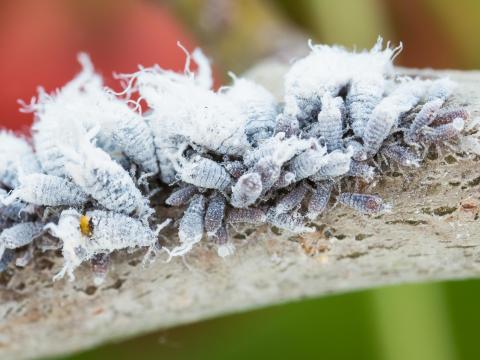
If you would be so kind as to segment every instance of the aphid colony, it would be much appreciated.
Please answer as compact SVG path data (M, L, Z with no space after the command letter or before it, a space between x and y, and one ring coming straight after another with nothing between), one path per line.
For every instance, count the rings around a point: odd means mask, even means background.
M158 233L169 221L161 222L154 214L149 197L161 188L166 195L165 205L184 208L183 215L176 222L180 244L167 250L171 257L184 255L204 237L216 245L220 256L230 255L235 248L229 239L229 230L240 223L266 224L297 233L313 231L307 224L323 214L331 204L341 204L364 214L376 214L391 209L379 196L354 190L366 185L373 186L377 177L389 167L419 167L431 145L439 146L458 139L469 116L465 109L446 106L455 84L447 79L420 79L396 75L391 61L401 49L383 48L381 38L371 50L353 53L339 47L310 45L311 54L294 62L285 78L285 98L280 103L263 87L249 80L233 76L232 85L213 90L210 64L198 49L191 56L198 66L196 73L190 70L190 54L184 73L176 73L156 67L142 68L132 75L123 75L125 90L119 94L105 88L87 56L79 55L83 71L63 88L51 94L43 91L23 110L33 112L32 145L24 139L6 131L0 132L0 257L1 271L12 261L19 263L19 253L47 233L60 240L65 266L57 276L70 275L82 262L91 261L98 282L106 275L110 254L116 250L146 247L153 251L159 248Z

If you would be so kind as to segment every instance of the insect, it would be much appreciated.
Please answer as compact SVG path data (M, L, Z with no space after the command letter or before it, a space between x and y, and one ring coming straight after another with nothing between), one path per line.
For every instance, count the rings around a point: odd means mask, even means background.
M29 244L37 237L41 235L44 225L40 222L24 222L13 225L2 231L0 235L0 257L1 259L6 249L16 249Z
M235 105L239 107L241 112L246 116L245 133L249 142L255 146L261 141L268 138L272 135L276 125L277 109L277 103L273 95L260 85L252 81L235 77L232 73L234 84L226 88L225 94Z
M266 219L266 214L264 210L257 208L248 208L242 209L232 208L227 211L226 219L226 223L231 224L246 223L259 225L260 224L265 223Z
M465 121L469 119L470 115L466 109L462 108L443 108L438 111L435 118L429 125L433 127L450 123L455 119L458 118L465 120Z
M434 128L427 127L422 129L420 136L421 139L427 143L436 143L448 140L459 136L465 125L465 121L461 118L456 118L450 123L444 125L440 125Z
M224 217L226 205L226 201L222 194L216 192L209 200L208 205L206 209L204 225L208 236L217 233L222 224Z
M217 246L217 252L218 256L223 257L229 256L233 254L235 250L234 244L229 243L228 233L225 224L221 224L223 225L217 229L217 231L213 234L209 235L209 239L211 239Z
M314 230L313 228L305 226L305 222L303 217L297 212L289 213L277 213L274 209L270 209L267 213L267 222L281 229L284 229L294 233L298 233L313 232Z
M232 161L226 161L222 163L222 165L225 169L232 177L237 179L238 178L244 174L247 170L246 166L244 165L242 161L236 160Z
M253 204L258 199L262 192L263 188L262 183L262 179L261 175L255 172L251 172L241 176L236 183L232 188L232 193L230 203L235 207L240 208L244 208L249 206Z
M419 167L420 165L421 158L418 157L415 152L404 146L398 145L399 144L391 143L393 144L388 144L382 147L379 153L386 158L402 166L411 167Z
M76 184L86 193L107 209L128 215L133 214L141 219L145 220L154 212L148 205L148 201L142 194L133 181L128 173L117 163L112 160L107 153L91 144L87 139L79 139L78 147L78 152L67 149L63 149L69 155L69 160L65 165L66 170Z
M301 183L294 188L285 195L281 197L277 200L276 205L271 209L275 214L279 214L288 212L298 207L307 193L308 189L303 183Z
M0 258L0 273L1 273L6 270L9 265L14 261L15 257L15 251L12 249L8 249L8 248L4 250L3 254Z
M374 214L388 211L392 208L389 204L385 204L382 198L378 196L374 195L354 193L342 193L336 197L337 202L344 205L349 207L361 213L366 214Z
M369 74L369 76L360 76L359 79L353 79L346 97L346 106L350 115L350 125L356 136L362 137L365 125L368 121L374 109L381 101L385 90L386 82L381 73Z
M62 252L64 257L64 266L54 279L62 278L66 273L73 281L75 268L84 262L93 259L97 254L108 253L121 249L144 247L154 248L157 241L158 233L169 223L169 219L159 225L155 231L151 229L140 221L123 214L101 210L88 211L83 215L74 209L63 210L57 224L51 222L44 227L63 242ZM85 221L89 228L87 231Z
M312 180L316 181L320 181L328 178L340 176L347 174L350 169L351 159L353 153L353 149L349 149L345 152L337 150L324 156L322 163L316 172L316 173L309 177Z
M110 255L107 253L100 253L93 256L91 260L92 270L94 277L94 282L95 286L99 286L105 281L108 271L110 263Z
M326 163L325 157L326 149L321 147L314 149L309 149L293 158L290 162L288 170L294 174L295 174L295 180L299 181L313 175L319 171L322 166Z
M428 88L428 84L420 80L416 79L414 80L406 80L395 88L387 97L383 98L373 111L371 116L366 124L362 135L362 139L364 144L364 150L368 158L373 157L378 152L384 141L390 134L392 129L397 123L402 113L407 112L420 102Z
M356 160L351 160L350 165L350 167L348 171L345 175L354 177L361 178L367 182L371 182L374 178L376 174L375 168L363 162L355 161Z
M16 188L19 184L19 176L26 175L33 173L40 172L40 167L37 159L29 143L25 139L5 130L0 130L0 184L2 184L10 189Z
M217 189L221 191L225 191L229 187L232 182L231 176L227 172L221 165L214 161L200 156L195 156L192 160L183 162L178 172L178 175L181 180L187 183L192 184L198 187L213 189Z
M170 257L175 256L181 256L190 251L194 244L198 243L203 236L204 230L204 222L206 206L206 198L202 195L198 194L193 198L180 221L179 231L178 233L181 244L170 251Z
M8 193L4 190L0 188L0 219L6 220L17 221L15 222L32 220L34 216L35 210L33 206L18 200L8 201L8 206L7 203Z
M330 94L326 93L322 98L322 108L318 116L318 124L320 136L324 138L327 149L330 152L339 149L342 145L343 127L342 114L340 108L335 100ZM342 102L344 101L340 98L339 98Z
M52 175L38 173L20 177L20 184L4 201L5 204L11 204L15 199L19 199L29 204L47 206L58 206L62 205L73 206L80 206L87 202L88 196L80 187L68 180Z
M418 140L419 132L423 127L430 125L432 121L436 118L436 115L443 104L444 100L442 99L436 99L428 102L424 105L420 111L415 117L412 123L407 131L404 136L405 140L408 144L414 144Z
M312 192L311 196L308 202L307 218L311 220L316 218L326 210L328 204L330 199L333 186L333 182L329 181L325 181L317 184L315 188Z
M165 201L166 204L172 206L180 206L186 204L198 191L197 187L193 185L188 184L171 193L167 199Z

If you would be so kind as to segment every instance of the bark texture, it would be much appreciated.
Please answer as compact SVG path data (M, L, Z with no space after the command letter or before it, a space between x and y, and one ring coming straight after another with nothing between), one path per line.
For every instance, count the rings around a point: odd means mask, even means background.
M142 266L143 252L120 254L115 257L106 283L98 288L93 285L90 268L84 265L76 273L76 282L61 281L52 283L52 276L61 267L61 257L48 254L38 256L24 269L2 275L0 279L0 359L37 358L82 350L105 342L220 315L293 300L390 284L476 277L480 275L480 222L478 214L480 182L480 163L477 159L448 156L428 161L421 169L383 178L374 190L395 206L391 213L375 217L363 216L338 206L316 222L317 232L301 236L275 232L267 226L254 229L243 229L237 234L235 255L224 259L218 257L215 250L205 243L200 244L185 258L165 263L160 255L155 262L146 268ZM446 72L403 70L411 74L426 76L449 75L460 84L453 102L466 105L474 118L480 115L480 72ZM250 72L250 76L260 80L279 93L279 81L286 67L273 63L267 63Z

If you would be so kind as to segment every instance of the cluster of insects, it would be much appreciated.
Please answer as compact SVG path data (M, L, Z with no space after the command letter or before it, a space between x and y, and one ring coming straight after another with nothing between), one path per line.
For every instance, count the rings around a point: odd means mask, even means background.
M235 250L228 234L237 224L267 224L296 233L314 231L308 224L326 212L329 206L344 205L364 214L375 214L390 210L390 205L377 195L365 192L387 168L419 167L431 147L447 145L461 135L469 115L465 109L447 105L455 85L448 79L421 79L396 75L392 63L400 48L383 47L381 38L371 50L353 53L339 47L310 45L311 54L294 62L285 77L285 97L279 102L267 89L252 81L232 75L232 84L214 91L210 63L198 49L188 56L185 72L177 73L157 67L143 68L133 74L120 76L125 86L122 94L106 89L85 53L78 56L83 69L71 82L51 95L40 89L38 97L23 108L35 116L31 142L6 131L0 132L0 243L1 271L11 262L26 263L18 254L46 234L59 239L65 264L58 276L70 275L82 262L91 261L96 281L101 282L107 272L110 254L116 250L148 247L152 252L159 248L158 232L170 223L157 218L150 198L159 190L166 194L165 205L184 208L182 216L172 223L178 227L179 245L166 250L170 256L182 256L205 237L216 245L220 256L228 256ZM198 64L195 73L190 70L191 58Z

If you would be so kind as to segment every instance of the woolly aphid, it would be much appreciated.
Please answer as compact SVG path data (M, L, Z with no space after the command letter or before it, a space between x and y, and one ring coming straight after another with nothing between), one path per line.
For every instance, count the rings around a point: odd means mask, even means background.
M233 76L231 84L214 91L210 63L199 49L188 55L184 73L177 73L155 66L120 76L125 88L120 94L107 89L85 53L78 56L83 70L64 87L50 94L40 89L38 97L22 110L34 112L33 149L25 138L4 131L0 133L0 229L0 269L15 261L23 265L40 245L38 240L47 232L60 240L65 265L56 278L67 274L73 279L75 269L84 262L91 262L96 284L106 277L111 252L145 247L150 255L160 247L158 232L169 223L158 220L149 197L161 186L165 193L165 205L184 208L178 222L179 244L167 250L171 257L185 255L206 236L221 256L232 255L234 247L228 233L240 224L269 225L296 233L314 231L308 224L327 212L330 204L346 206L367 215L390 211L391 205L375 194L341 191L361 182L375 186L375 178L390 168L419 167L431 146L437 147L461 139L462 147L480 148L479 142L465 141L463 133L470 128L468 111L447 105L455 84L447 78L427 80L396 75L392 61L402 48L384 47L380 38L371 50L352 52L340 47L310 44L310 54L294 62L285 77L285 98L280 102L266 89L250 80ZM189 68L193 59L199 69L195 73Z

